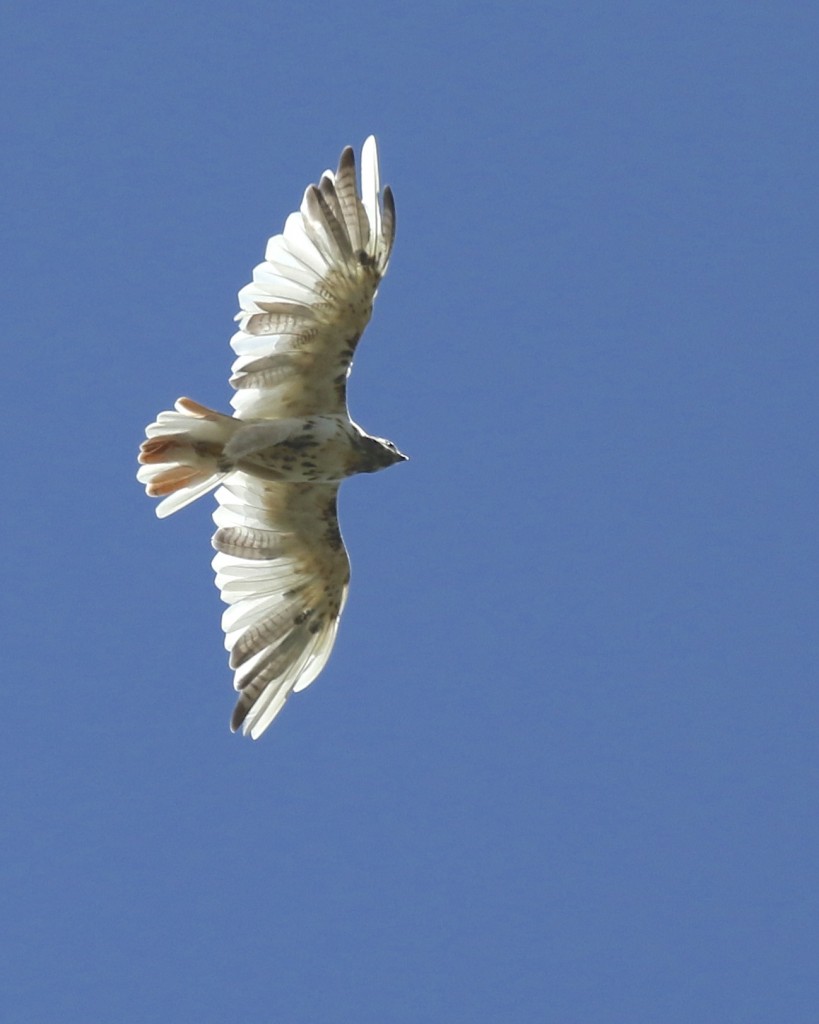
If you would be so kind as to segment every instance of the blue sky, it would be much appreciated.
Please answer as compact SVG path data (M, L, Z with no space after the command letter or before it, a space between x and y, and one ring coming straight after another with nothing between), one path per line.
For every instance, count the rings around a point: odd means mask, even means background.
M5 681L2 731L5 1021L282 1021L292 1024L467 1022L815 1024L819 994L819 694L817 690L817 253L816 12L813 4L471 4L147 3L6 3L1 13L4 269L0 282L5 375ZM160 523L134 477L143 425L181 393L225 409L236 294L310 181L373 131L399 208L396 251L350 384L355 419L413 456L409 465L344 484L340 510L354 581L330 665L255 744L227 731L233 697L210 566L211 500Z

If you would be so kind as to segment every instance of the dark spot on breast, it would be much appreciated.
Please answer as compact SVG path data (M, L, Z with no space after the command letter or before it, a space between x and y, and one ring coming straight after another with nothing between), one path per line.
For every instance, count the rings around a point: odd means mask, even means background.
M293 437L281 442L277 447L284 452L299 452L315 446L315 439L310 435Z

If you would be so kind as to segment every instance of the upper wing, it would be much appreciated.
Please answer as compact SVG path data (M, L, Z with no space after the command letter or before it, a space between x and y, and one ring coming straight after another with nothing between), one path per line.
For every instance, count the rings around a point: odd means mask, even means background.
M230 341L238 357L232 368L231 384L238 390L232 401L237 418L297 417L321 413L343 413L346 409L346 379L357 342L371 316L373 300L389 260L395 234L395 209L389 186L381 194L375 137L369 136L362 149L362 188L359 194L352 148L342 151L337 172L325 171L318 185L308 186L299 211L288 216L283 233L269 239L264 262L254 269L252 282L240 291L240 329Z
M332 650L349 580L349 563L338 527L336 505L338 485L295 484L263 481L244 473L234 473L215 494L220 504L213 516L218 528L214 535L216 583L228 607L223 616L226 648L231 652L230 665L236 670L234 684L240 695L230 726L235 731L240 726L256 740L269 726L292 692L305 688L322 670Z

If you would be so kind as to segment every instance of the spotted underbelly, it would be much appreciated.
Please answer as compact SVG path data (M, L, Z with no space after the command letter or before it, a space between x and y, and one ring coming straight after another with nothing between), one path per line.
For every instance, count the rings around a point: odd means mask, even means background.
M349 475L350 455L349 444L337 439L319 441L309 436L298 436L246 454L231 462L225 469L239 469L259 478L287 482L336 482Z

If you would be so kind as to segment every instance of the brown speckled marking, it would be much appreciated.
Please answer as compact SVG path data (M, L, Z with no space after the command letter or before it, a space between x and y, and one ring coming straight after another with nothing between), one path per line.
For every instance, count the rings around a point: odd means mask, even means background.
M320 517L325 526L324 538L333 551L339 551L342 547L342 540L337 517L337 496L334 494L321 511Z

